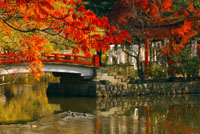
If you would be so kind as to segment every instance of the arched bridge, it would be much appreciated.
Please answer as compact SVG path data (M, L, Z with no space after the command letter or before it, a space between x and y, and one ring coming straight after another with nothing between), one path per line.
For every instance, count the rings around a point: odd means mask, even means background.
M84 56L80 56L69 54L53 53L50 55L43 55L38 58L44 63L44 65L41 69L45 72L60 73L81 74L80 75L86 78L91 78L95 76L95 70L99 65L99 57L98 55L94 55L92 59L90 59ZM31 64L29 63L33 60L23 58L19 58L17 54L8 54L0 53L0 61L1 65L0 70L0 75L10 74L23 73L28 73L28 71L26 68Z

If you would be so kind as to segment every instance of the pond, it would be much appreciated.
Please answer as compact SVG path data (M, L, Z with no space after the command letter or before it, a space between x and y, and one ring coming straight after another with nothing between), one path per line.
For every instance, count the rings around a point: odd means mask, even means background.
M48 83L39 82L41 83L29 85L13 84L0 87L0 134L56 134L54 133L61 134L200 134L200 95L171 96L152 96L134 97L112 98L77 98L73 97L69 98L48 98L46 95L46 90L48 86Z

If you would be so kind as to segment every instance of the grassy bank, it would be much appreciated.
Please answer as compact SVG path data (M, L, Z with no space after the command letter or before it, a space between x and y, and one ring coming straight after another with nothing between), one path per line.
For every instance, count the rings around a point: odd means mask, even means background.
M0 76L0 85L2 85L10 83L25 84L29 84L34 83L39 81L35 80L33 76L28 74L8 74L10 75L6 75ZM40 76L40 82L44 82L53 81L59 82L59 78L58 77L54 77L52 73L46 73Z

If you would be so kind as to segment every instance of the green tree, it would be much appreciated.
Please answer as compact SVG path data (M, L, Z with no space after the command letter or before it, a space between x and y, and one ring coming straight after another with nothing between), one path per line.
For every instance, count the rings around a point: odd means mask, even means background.
M83 0L84 2L84 6L85 4L86 8L94 12L98 17L102 17L107 15L108 13L112 11L112 8L115 1L118 1L116 0Z
M174 54L172 57L173 61L174 59L175 64L174 69L176 70L176 74L181 74L183 77L189 79L187 80L195 79L199 76L198 75L200 67L200 58L199 56L191 57L191 51L190 47L191 47L189 43L187 47L188 48L183 49L179 54Z
M200 57L198 56L194 57L192 59L188 60L184 63L183 62L183 67L185 72L187 75L187 79L190 80L196 80L197 79L200 67Z

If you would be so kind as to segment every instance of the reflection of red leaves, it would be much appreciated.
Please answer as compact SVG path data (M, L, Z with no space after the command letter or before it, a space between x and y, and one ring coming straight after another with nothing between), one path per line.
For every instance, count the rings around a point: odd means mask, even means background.
M195 133L196 129L192 126L188 125L187 123L182 120L181 121L181 117L184 115L181 114L181 110L179 109L175 109L175 108L173 109L168 109L169 112L167 114L167 119L163 119L162 123L161 127L162 126L164 133L177 133L186 134Z

